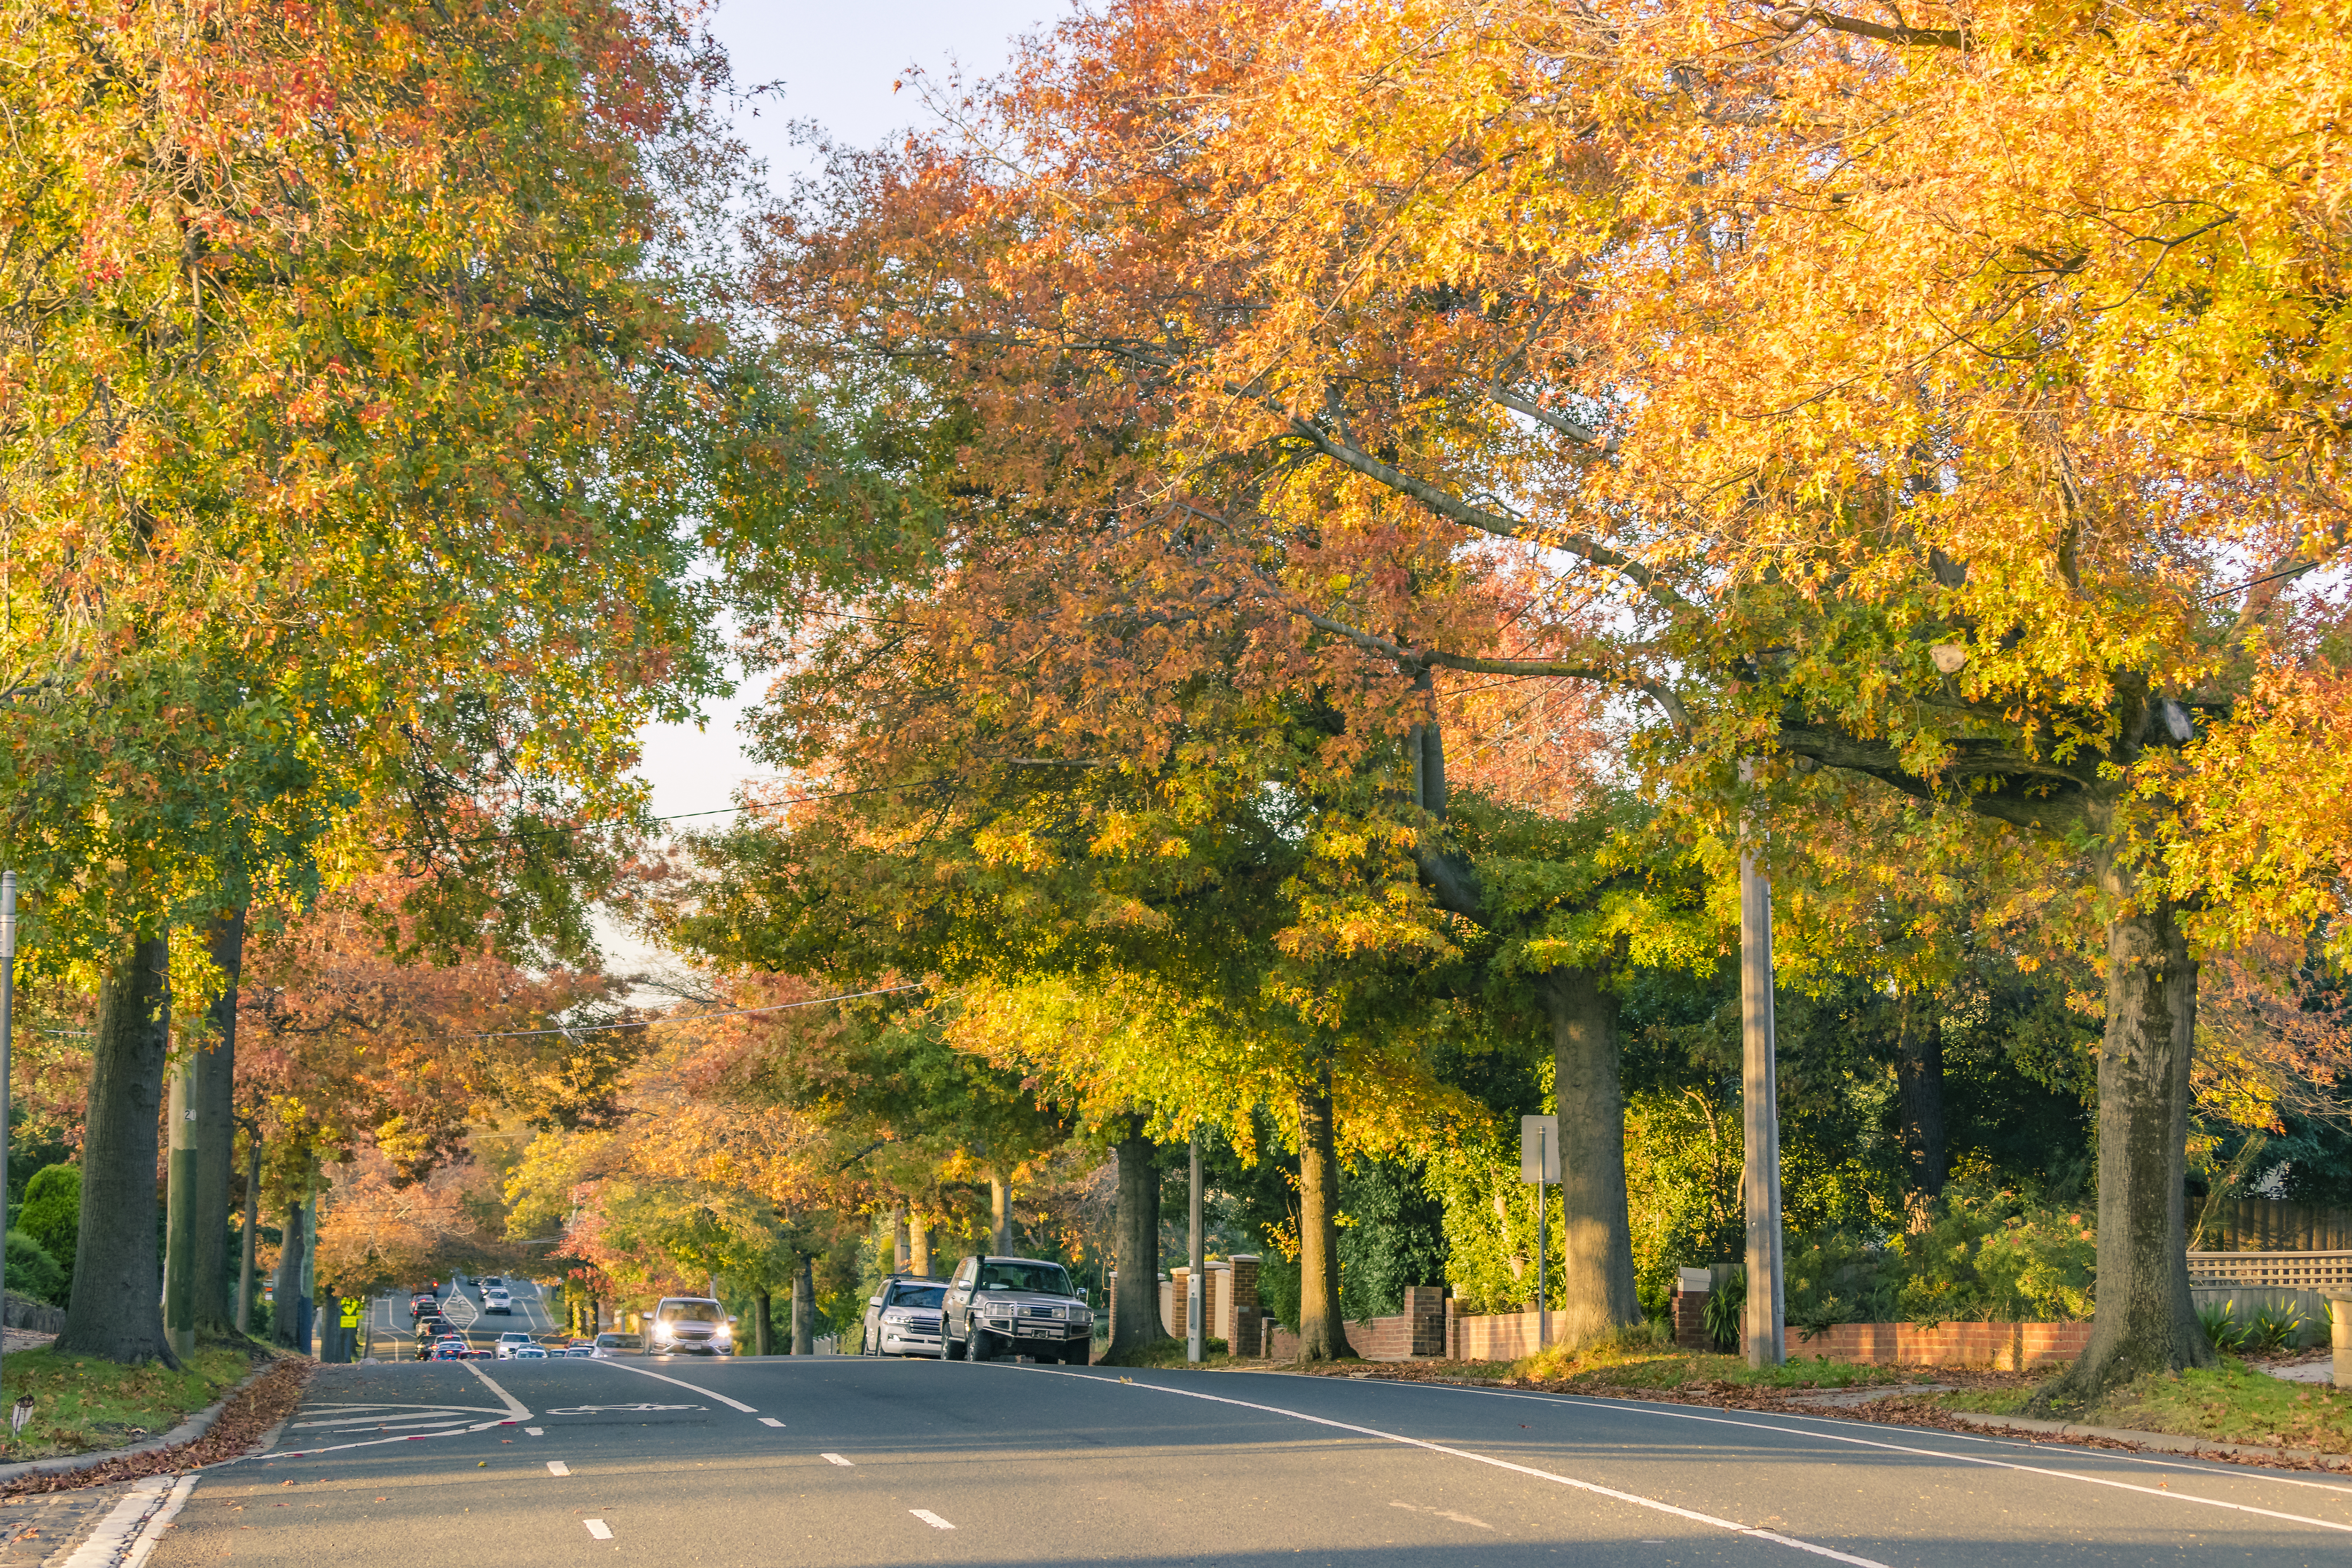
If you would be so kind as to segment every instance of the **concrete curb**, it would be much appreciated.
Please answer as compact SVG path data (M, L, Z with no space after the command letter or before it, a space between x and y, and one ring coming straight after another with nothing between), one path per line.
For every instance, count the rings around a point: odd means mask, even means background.
M2297 1461L2333 1470L2352 1470L2352 1456L2305 1449L2247 1445L2206 1438L2095 1426L2019 1417L2008 1417L1958 1412L1946 1412L1953 1419L1976 1427L2080 1439L2094 1438L2165 1452L2233 1458Z
M257 1367L214 1403L165 1433L121 1448L0 1465L0 1486L26 1475L67 1473L93 1468L119 1459L187 1444L205 1435L228 1404L278 1364L283 1358L273 1358Z

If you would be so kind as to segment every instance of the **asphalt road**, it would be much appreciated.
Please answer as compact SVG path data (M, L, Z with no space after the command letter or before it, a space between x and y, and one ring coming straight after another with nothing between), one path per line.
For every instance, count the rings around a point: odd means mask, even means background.
M488 1562L508 1568L623 1559L667 1564L1120 1563L1471 1568L1522 1564L2341 1564L2352 1560L2352 1485L2313 1478L1818 1419L1487 1391L1249 1373L1143 1373L824 1357L360 1365L324 1368L271 1456L205 1472L149 1567Z

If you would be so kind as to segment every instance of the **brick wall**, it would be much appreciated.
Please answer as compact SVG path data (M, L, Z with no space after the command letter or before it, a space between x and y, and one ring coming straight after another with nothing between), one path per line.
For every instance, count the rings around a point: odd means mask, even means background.
M1903 1322L1838 1324L1808 1340L1800 1328L1788 1328L1786 1344L1790 1359L1819 1357L1864 1364L1989 1365L2006 1370L2066 1364L2077 1359L2088 1346L2093 1326L2087 1322L1948 1322L1934 1325Z
M1678 1290L1672 1298L1672 1321L1675 1342L1678 1348L1698 1352L1713 1350L1713 1342L1705 1323L1705 1310L1710 1295L1705 1291Z

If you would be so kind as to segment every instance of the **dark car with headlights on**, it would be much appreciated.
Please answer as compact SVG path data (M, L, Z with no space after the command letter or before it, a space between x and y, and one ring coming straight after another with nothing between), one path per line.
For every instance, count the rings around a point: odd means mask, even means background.
M945 1282L927 1277L894 1274L886 1278L879 1291L869 1300L865 1315L862 1354L938 1356Z
M938 1354L944 1360L960 1353L968 1361L985 1361L1001 1354L1026 1355L1039 1362L1085 1365L1090 1361L1093 1314L1084 1297L1076 1291L1063 1265L1050 1261L981 1255L963 1258L951 1277L945 1291L943 1332Z

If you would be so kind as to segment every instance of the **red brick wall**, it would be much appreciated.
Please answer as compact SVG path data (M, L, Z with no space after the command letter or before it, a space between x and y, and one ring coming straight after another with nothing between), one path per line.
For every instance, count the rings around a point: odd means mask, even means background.
M2088 1346L2092 1327L2088 1322L1948 1322L1934 1325L1902 1322L1839 1324L1810 1339L1793 1326L1787 1331L1787 1352L1791 1359L1818 1357L1863 1364L1990 1365L2004 1369L2065 1364L2077 1359Z

